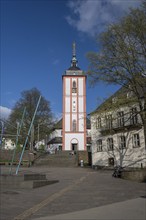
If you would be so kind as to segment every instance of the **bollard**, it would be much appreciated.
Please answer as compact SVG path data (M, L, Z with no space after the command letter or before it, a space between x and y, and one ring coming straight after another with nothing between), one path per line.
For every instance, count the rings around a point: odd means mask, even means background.
M84 166L83 161L82 159L80 162L80 166L83 167Z

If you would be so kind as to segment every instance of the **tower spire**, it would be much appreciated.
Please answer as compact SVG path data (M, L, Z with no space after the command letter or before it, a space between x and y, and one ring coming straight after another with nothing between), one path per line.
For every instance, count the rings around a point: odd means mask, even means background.
M72 45L72 55L71 66L76 67L77 67L77 63L76 54L76 45L75 40Z
M72 48L73 52L72 50L73 54L73 58L75 56L76 58L76 45L75 40L72 45Z

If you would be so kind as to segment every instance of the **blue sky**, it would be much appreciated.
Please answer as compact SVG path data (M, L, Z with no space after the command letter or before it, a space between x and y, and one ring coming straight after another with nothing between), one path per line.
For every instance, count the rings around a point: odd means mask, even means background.
M86 71L88 67L88 61L86 57L87 52L92 51L97 51L99 46L95 40L95 36L106 29L106 25L117 20L127 12L129 7L136 7L140 5L141 0L71 0L67 1L61 0L29 1L31 0L5 1L1 1L1 92L0 109L3 114L8 114L18 100L21 96L21 92L35 87L39 89L44 97L50 101L52 111L58 118L62 112L62 76L66 69L70 68L70 63L72 56L72 42L76 41L76 50L78 62L78 66L83 70ZM115 92L117 87L100 84L91 89L87 81L87 113L89 113L96 108L99 103L99 101Z

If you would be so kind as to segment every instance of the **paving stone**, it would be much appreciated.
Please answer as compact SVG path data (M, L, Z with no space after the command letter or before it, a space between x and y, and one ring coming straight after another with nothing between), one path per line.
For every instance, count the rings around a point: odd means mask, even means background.
M41 216L50 216L58 214L72 212L90 208L99 207L105 205L128 200L144 196L146 192L145 183L141 183L124 180L120 179L112 178L112 172L105 172L107 171L100 172L87 168L67 168L32 167L28 168L21 168L20 171L22 173L27 172L32 173L36 172L42 174L46 174L47 179L57 179L60 181L55 184L34 189L25 189L13 190L14 194L10 189L1 189L1 220L11 220L16 219L15 217L25 212L26 217L21 219L34 219ZM30 207L34 211L33 215L29 215ZM3 172L5 172L10 168L2 167ZM5 193L6 191L11 193Z

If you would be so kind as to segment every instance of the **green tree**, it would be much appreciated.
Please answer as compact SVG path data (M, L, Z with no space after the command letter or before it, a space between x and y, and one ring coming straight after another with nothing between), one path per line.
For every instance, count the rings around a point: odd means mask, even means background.
M40 91L36 88L32 88L31 90L24 91L21 93L21 97L16 103L9 117L7 125L6 133L11 134L16 134L17 132L17 125L20 123L24 109L26 106L26 111L25 115L21 132L21 135L19 143L23 144L24 141L26 137L30 124L32 120L35 109L37 105L38 100L41 94L41 99L35 119L33 124L33 128L31 134L29 138L29 141L37 141L39 135L39 140L44 139L46 139L47 134L48 135L53 124L53 118L50 106L50 102L48 101L42 96Z
M100 81L110 84L115 84L120 85L125 87L133 93L135 97L137 103L138 101L142 122L144 127L145 141L146 144L146 1L143 1L141 7L136 9L130 9L129 14L124 17L118 22L114 24L108 26L108 28L105 32L101 34L97 41L100 41L101 45L99 52L90 52L86 55L89 60L89 69L87 73L90 77L91 83L95 84Z

